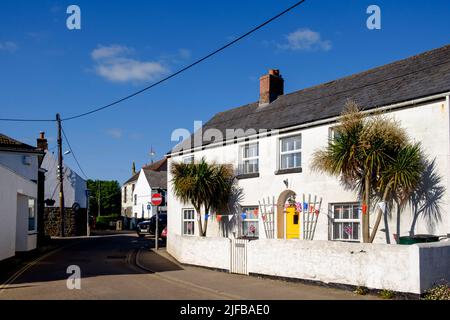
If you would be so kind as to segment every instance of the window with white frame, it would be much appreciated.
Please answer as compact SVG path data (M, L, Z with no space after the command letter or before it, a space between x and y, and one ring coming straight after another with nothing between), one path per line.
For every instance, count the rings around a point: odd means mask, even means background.
M195 210L193 209L183 209L183 213L182 218L183 216L182 227L182 234L185 235L194 235L195 219Z
M184 164L190 164L194 163L194 155L188 155L190 156L183 157L182 160Z
M28 231L35 231L36 229L36 203L35 199L31 198L29 198L28 201Z
M301 135L290 136L284 138L280 138L279 167L281 170L288 169L301 168Z
M239 172L242 174L250 174L259 172L259 146L258 142L254 143L251 143L241 146L241 155L240 159Z
M242 213L241 217L242 223L241 222L242 228L242 236L247 237L257 238L259 235L258 211L258 206L253 206L249 207L243 207L242 209Z
M339 131L338 131L336 126L334 127L330 127L329 130L329 137L330 141L334 141L335 139L339 137L340 134Z
M361 227L361 205L358 203L343 203L339 204L331 204L332 216L332 222L331 239L339 241L360 241Z

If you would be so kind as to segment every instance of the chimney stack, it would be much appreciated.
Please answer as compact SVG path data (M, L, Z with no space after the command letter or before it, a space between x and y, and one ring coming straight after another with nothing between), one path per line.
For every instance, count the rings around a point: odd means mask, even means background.
M274 101L279 96L284 94L284 80L281 76L279 70L275 69L270 69L268 74L265 75L260 78L260 94L259 105L261 106L266 105Z
M41 150L41 151L45 151L48 150L48 143L46 138L45 137L45 132L40 132L40 135L38 139L37 140L37 148Z

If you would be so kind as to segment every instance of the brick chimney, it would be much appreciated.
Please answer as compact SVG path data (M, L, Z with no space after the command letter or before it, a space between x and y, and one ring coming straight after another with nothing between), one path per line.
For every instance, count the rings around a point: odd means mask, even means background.
M259 105L266 105L274 101L279 96L284 94L284 80L281 76L279 70L275 69L270 69L268 74L265 75L260 78L260 94Z
M46 138L45 137L45 132L40 132L40 135L38 139L37 140L37 148L41 150L41 151L45 151L48 150L48 143Z

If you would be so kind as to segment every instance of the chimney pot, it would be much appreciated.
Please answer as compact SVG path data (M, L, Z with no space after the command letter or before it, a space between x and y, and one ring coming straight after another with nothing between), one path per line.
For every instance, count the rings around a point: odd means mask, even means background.
M45 132L41 131L38 139L37 140L37 148L41 150L42 151L44 151L48 150L48 142L46 138L45 137Z
M280 71L277 69L270 69L268 73L260 78L260 94L259 105L261 106L266 105L276 100L279 96L284 94L284 80L280 74Z

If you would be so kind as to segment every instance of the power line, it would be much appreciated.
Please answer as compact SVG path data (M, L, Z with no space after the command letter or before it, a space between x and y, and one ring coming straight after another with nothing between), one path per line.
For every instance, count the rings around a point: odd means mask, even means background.
M61 127L63 135L68 146L78 167L84 176L87 180L89 179L87 175L85 173L80 165L74 152L67 137L63 128Z
M250 35L297 7L307 0L301 0L269 19L233 40L210 53L164 78L140 90L112 102L108 104L80 114L62 119L60 121L68 121L89 115L111 107L136 96L152 88L157 86L182 73L201 63L231 46ZM4 118L0 118L0 121L29 122L54 122L54 119L22 119Z
M126 96L113 102L103 106L81 114L66 118L62 119L62 121L66 121L71 120L89 115L108 108L120 103L144 92L182 73L213 56L224 50L229 47L275 20L292 10L307 0L303 0L296 3L278 14L235 39L231 41L219 48L185 67L158 81L140 90Z

